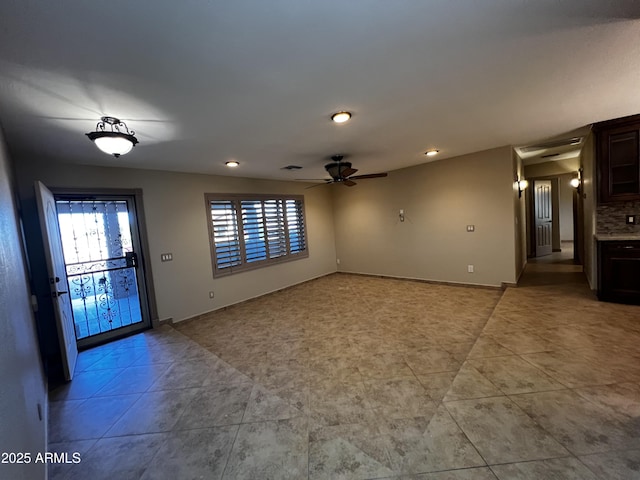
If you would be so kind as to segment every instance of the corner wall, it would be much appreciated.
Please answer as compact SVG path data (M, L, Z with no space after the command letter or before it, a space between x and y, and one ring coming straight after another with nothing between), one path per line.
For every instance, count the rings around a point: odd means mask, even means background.
M584 248L585 252L584 265L584 270L591 289L596 291L597 287L597 262L596 258L597 250L594 236L596 232L596 213L597 199L596 182L595 159L595 136L591 131L586 139L581 154L581 165L583 169L583 197L584 229Z
M514 191L514 172L511 146L507 146L390 172L387 178L359 181L357 186L352 188L335 185L334 210L336 245L340 271L480 285L499 286L504 282L512 283L516 282L514 214L514 194L517 200L517 190ZM475 233L466 232L466 225L475 225ZM399 209L404 209L405 221L400 222ZM467 273L467 265L474 265L474 273Z
M524 166L522 160L514 149L512 150L514 177L514 196L513 194L514 204L515 258L515 277L517 282L525 268L527 261L527 229L526 206L526 192L522 192L522 196L518 195L518 190L516 182L519 178L526 178L524 171Z
M46 386L39 353L34 318L31 310L29 286L26 274L26 265L12 182L11 168L0 129L0 239L0 355L0 378L2 382L0 394L0 452L29 452L34 459L37 453L46 452L47 399ZM46 474L45 465L32 463L27 465L0 463L0 478L18 480L44 479ZM43 416L41 421L38 416L38 404Z
M25 222L36 222L33 186L34 180L40 180L50 187L112 188L142 188L144 209L151 260L151 266L159 319L171 318L178 321L252 298L279 289L336 271L331 192L328 188L303 189L307 185L293 182L258 180L244 178L178 173L162 171L84 166L47 162L37 162L21 159L17 172L20 191L25 207ZM204 197L204 193L264 193L304 195L309 252L308 258L266 267L217 279L213 278L207 223L208 216ZM173 262L160 262L160 253L173 253ZM214 291L215 299L209 299L209 291Z

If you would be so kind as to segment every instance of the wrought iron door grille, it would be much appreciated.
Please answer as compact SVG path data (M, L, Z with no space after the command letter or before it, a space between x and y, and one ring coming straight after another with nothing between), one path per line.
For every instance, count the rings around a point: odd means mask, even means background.
M128 206L126 200L57 200L57 207L74 319L76 337L78 340L141 322L142 318L133 251Z

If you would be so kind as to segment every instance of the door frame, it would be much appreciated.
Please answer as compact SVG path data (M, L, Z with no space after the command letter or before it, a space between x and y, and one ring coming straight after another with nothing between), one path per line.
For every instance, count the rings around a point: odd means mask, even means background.
M584 185L580 195L574 193L577 197L577 206L574 202L573 217L574 239L574 262L579 265L584 265L584 221L583 217L584 211L584 204L583 199ZM526 204L527 238L527 258L536 258L535 244L536 246L534 225L535 219L535 215L533 199L533 188L527 188L525 191ZM552 189L555 188L557 192L561 181L564 174L559 174L533 177L528 179L531 186L535 180L552 180ZM552 195L552 202L559 202L559 195ZM558 229L558 224L553 226ZM576 197L573 198L575 203ZM556 214L553 218L557 218Z
M138 256L138 261L142 266L142 273L144 277L145 292L141 292L141 298L146 298L150 320L150 328L155 328L159 325L155 292L151 267L150 255L144 210L142 189L96 188L88 188L48 187L55 197L62 196L66 198L81 199L90 199L94 197L107 196L124 196L131 197L134 204L137 225L141 250ZM131 333L126 331L119 335L115 334L113 336L97 342L93 343L89 346L84 346L79 342L78 349L90 348L103 343L107 343L119 338L129 335Z

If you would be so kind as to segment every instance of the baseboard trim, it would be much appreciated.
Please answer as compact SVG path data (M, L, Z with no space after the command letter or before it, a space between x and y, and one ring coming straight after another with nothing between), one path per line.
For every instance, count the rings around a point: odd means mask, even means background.
M334 271L326 273L292 284L279 288L233 303L223 306L185 318L178 320L171 319L171 324L195 321L219 311L223 311L231 307L254 301L260 298L277 292L286 290L312 281L321 278L339 273Z
M406 277L389 275L373 274L359 272L343 271L339 271L338 274L356 275L377 278L386 278L402 280L423 283L461 287L476 288L498 290L503 290L502 286L484 284L468 283L436 280L411 277Z

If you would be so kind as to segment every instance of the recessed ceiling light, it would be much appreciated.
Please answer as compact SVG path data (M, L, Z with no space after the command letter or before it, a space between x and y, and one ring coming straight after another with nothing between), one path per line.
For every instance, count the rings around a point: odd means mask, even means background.
M351 113L346 111L342 111L336 113L331 116L331 119L336 123L344 123L348 121L351 117Z
M234 168L239 166L239 162L235 161L228 161L224 164L229 167Z
M439 150L437 149L431 149L425 152L426 157L427 156L434 156L438 154L439 152Z

